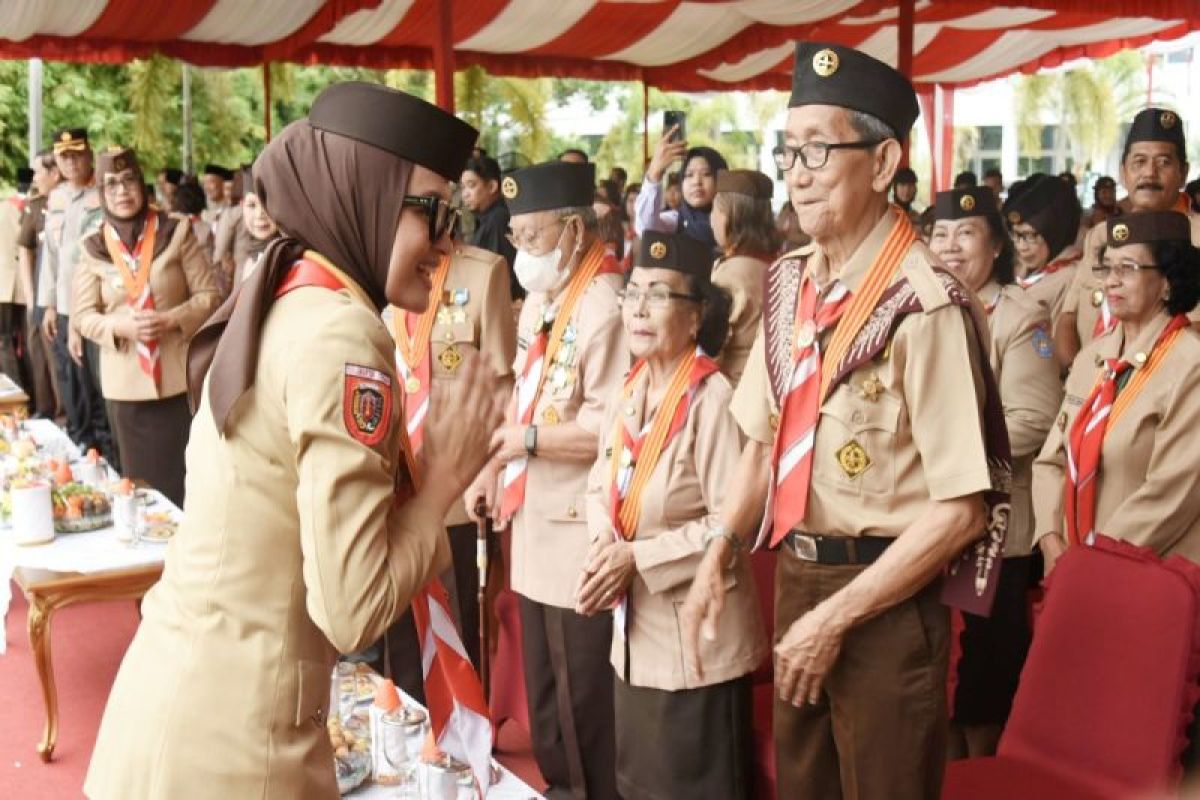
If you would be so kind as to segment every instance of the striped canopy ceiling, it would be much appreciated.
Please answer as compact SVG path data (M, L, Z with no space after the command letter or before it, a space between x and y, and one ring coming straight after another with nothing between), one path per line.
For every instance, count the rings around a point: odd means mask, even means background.
M452 36L457 67L478 64L497 75L558 75L617 80L643 80L662 89L692 91L732 88L788 88L793 44L798 39L844 42L895 65L898 53L897 0L452 0ZM276 61L386 67L431 68L440 0L3 0L0 4L0 58L120 62L159 51L201 66L244 66ZM1020 0L998 3L981 0L917 0L915 7L913 78L916 83L965 85L1017 71L1031 71L1082 56L1103 57L1123 48L1177 38L1200 27L1200 0Z

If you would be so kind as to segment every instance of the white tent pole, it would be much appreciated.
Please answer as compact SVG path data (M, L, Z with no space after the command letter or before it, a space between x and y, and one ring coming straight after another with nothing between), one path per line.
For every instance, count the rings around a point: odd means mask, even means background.
M28 122L29 156L30 162L42 148L42 103L43 63L40 58L31 58L28 65Z
M190 69L188 64L182 63L182 162L181 169L186 173L192 173L192 114Z

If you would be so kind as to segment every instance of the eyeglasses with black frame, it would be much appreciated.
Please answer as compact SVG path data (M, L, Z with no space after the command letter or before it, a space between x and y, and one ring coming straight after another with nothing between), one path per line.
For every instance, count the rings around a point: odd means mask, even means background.
M815 170L823 168L827 163L831 152L840 149L869 149L880 144L885 140L863 140L858 142L829 143L817 141L808 142L798 147L780 145L773 148L772 153L777 168L784 172L790 171L798 158L806 169Z
M402 206L417 206L423 209L428 221L430 242L436 242L449 233L452 238L456 235L461 217L461 210L452 206L447 202L438 197L405 195L402 202Z
M1160 266L1152 264L1142 264L1132 260L1124 260L1115 265L1109 265L1102 263L1098 263L1091 268L1094 275L1101 280L1106 279L1113 273L1118 279L1122 279L1128 274L1138 274L1143 271L1150 270L1158 270Z
M634 308L639 307L644 297L648 307L661 309L669 305L672 299L699 303L702 299L692 294L671 291L666 285L654 285L646 290L627 286L619 292L619 298L623 304Z

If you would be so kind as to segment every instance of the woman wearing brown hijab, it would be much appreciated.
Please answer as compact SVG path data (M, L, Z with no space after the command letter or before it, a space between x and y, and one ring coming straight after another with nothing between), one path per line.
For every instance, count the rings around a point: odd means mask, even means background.
M117 147L100 154L96 170L105 220L100 229L83 241L84 254L74 277L75 309L73 317L83 336L99 344L101 388L108 405L126 477L147 480L178 505L184 502L184 456L191 420L186 394L186 342L220 303L209 268L189 225L148 205L141 168L134 151Z
M188 382L197 411L189 444L186 519L172 543L162 579L145 597L142 622L114 684L84 789L93 800L220 797L337 798L333 752L326 729L332 668L339 654L375 642L407 606L416 590L448 564L444 517L488 455L487 442L497 422L495 379L474 356L462 363L460 380L435 397L425 426L421 466L430 479L420 482L407 445L392 341L379 315L385 302L420 312L429 300L430 275L451 244L450 180L460 176L477 131L427 103L379 85L345 82L320 94L307 118L292 124L270 143L255 165L255 191L284 235L269 246L260 265L192 340Z

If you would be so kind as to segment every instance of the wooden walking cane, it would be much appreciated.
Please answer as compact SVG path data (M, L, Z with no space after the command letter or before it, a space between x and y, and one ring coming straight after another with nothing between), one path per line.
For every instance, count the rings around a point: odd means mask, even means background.
M487 605L487 595L489 566L490 520L486 503L481 499L475 509L477 520L477 566L479 575L477 600L479 611L479 672L485 699L490 703L489 615Z

